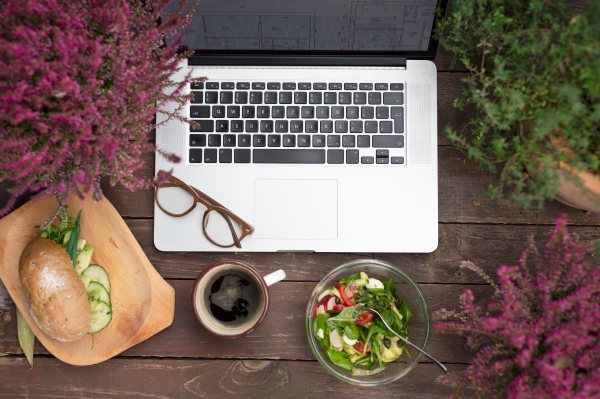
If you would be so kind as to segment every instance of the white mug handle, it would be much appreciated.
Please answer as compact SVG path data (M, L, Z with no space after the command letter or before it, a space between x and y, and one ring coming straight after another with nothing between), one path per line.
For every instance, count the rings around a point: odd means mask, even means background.
M280 269L264 277L265 282L267 286L270 286L286 278L286 274L284 270Z

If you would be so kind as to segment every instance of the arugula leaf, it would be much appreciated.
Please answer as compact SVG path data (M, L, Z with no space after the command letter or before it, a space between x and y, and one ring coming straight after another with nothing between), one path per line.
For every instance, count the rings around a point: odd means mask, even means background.
M372 351L375 355L376 356L379 363L379 367L383 367L385 364L381 359L381 355L380 351L379 342L378 343L377 339L373 339L371 343L371 349Z
M409 321L413 314L410 309L408 305L405 301L401 301L401 305L400 306L399 311L402 316L402 318L403 330L407 325Z
M350 306L352 307L347 307L342 310L337 316L329 318L328 322L349 323L354 323L359 315L364 312L357 306Z
M330 348L329 336L330 330L329 326L327 324L327 319L325 315L319 314L313 323L313 331L316 337L319 341L324 349L327 350ZM320 338L317 334L320 329L324 330L323 331L323 338Z
M327 352L331 361L335 364L341 367L350 371L352 371L353 367L351 362L347 354L341 351L338 351L334 349L328 349Z
M393 297L397 302L397 292L396 287L393 283L391 279L390 281L386 282L383 282L384 287Z
M360 336L359 328L356 325L349 323L344 327L344 331L347 338L352 340L354 339L358 339Z
M340 284L342 284L345 286L346 286L350 283L355 280L360 279L360 273L356 273L354 274L353 274L340 281Z
M80 210L74 224L73 229L66 248L67 253L69 254L71 258L73 263L73 267L77 266L76 265L77 249L77 245L79 238L81 230L80 225L80 221L82 210Z

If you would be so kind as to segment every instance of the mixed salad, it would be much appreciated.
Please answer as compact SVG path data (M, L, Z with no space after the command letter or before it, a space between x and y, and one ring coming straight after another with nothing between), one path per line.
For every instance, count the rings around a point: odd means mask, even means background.
M386 363L396 360L406 348L406 344L384 326L379 318L363 308L368 307L378 311L390 327L401 336L408 339L407 326L412 314L406 302L398 300L396 288L392 281L384 282L371 278L366 273L362 272L351 275L340 281L338 287L331 287L319 295L314 314L313 332L333 363L350 371L354 374L369 374L383 370ZM407 357L411 355L406 351Z

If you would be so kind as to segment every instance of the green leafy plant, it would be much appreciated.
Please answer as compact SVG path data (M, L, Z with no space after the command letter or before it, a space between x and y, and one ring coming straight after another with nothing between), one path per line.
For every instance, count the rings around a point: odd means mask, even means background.
M578 14L571 12L560 2L541 0L457 0L452 2L448 17L438 27L436 33L442 45L453 54L453 65L460 60L471 74L462 80L468 85L453 105L461 110L470 103L476 107L478 115L458 130L448 126L445 131L454 144L479 163L481 169L500 174L499 183L486 186L486 193L492 198L526 208L536 205L542 210L544 201L555 194L559 185L559 170L563 165L598 174L600 168L600 0L591 0L585 12ZM565 152L558 149L554 142L559 139L568 143L569 151Z

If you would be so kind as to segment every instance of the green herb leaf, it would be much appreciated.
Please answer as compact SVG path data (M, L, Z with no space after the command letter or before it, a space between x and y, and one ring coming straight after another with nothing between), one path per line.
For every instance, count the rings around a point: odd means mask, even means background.
M81 229L80 228L80 221L82 210L80 210L74 224L73 229L68 242L66 249L67 252L70 256L72 260L73 266L74 267L76 266L77 248L77 242L78 242Z
M358 339L360 335L360 334L359 330L357 326L353 324L347 324L344 328L344 330L346 337L352 340L354 339Z
M35 338L35 334L34 333L21 313L17 307L17 323L18 337L20 345L27 359L33 368L33 354Z
M342 310L336 317L332 317L328 320L329 322L344 323L354 323L359 315L362 314L362 310L357 306L350 306L352 307L347 307Z
M399 311L402 316L402 318L403 330L407 325L409 321L413 314L410 309L407 303L403 301L402 300Z
M334 349L328 349L327 352L331 361L335 364L341 367L350 371L352 371L353 366L347 354L341 351L338 351Z

